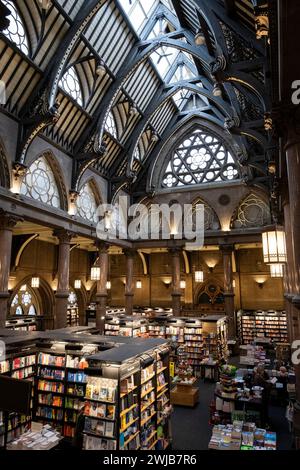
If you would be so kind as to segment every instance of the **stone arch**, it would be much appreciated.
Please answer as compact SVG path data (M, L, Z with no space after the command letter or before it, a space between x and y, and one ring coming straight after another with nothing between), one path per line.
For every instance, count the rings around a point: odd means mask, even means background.
M43 321L44 329L52 329L54 322L54 312L55 298L54 293L51 287L48 283L44 278L40 277L40 285L38 289L30 289L34 291L35 298L37 301L37 316L43 317ZM32 274L25 277L20 281L18 283L13 290L9 298L8 305L8 314L10 314L10 307L13 300L15 296L20 290L23 285L30 285L32 277Z
M247 194L239 203L234 212L231 219L230 229L253 228L262 227L271 224L271 213L269 204L266 197L262 195L252 191Z
M203 310L204 311L216 310L219 311L224 311L224 296L223 298L224 288L222 282L218 279L214 277L211 277L204 282L205 283L200 284L195 288L194 295L194 305Z
M219 230L221 226L219 217L218 216L215 210L212 206L211 204L207 203L205 199L201 196L200 196L196 198L192 201L193 211L197 210L196 209L196 205L199 204L203 204L204 206L204 227L205 231L212 230Z
M224 147L231 156L237 169L239 179L241 176L241 169L239 164L237 155L239 148L232 138L232 137L225 133L223 129L219 126L204 119L199 117L194 116L189 119L175 132L171 135L161 150L155 161L155 167L152 172L148 175L148 188L153 187L162 188L162 182L167 169L168 165L173 157L174 153L178 146L194 132L198 130L218 140ZM203 182L199 185L202 186L221 183L221 181L213 182L208 183ZM182 188L186 188L190 190L193 186L190 185L186 186L182 186ZM172 188L168 190L176 190L176 188ZM195 188L200 186L195 185Z
M47 162L51 169L53 173L55 181L56 182L60 198L60 209L67 211L68 209L68 198L65 180L63 174L61 167L57 159L52 150L49 149L44 151L30 160L28 167L28 171L33 163L43 157ZM26 177L25 173L24 179Z

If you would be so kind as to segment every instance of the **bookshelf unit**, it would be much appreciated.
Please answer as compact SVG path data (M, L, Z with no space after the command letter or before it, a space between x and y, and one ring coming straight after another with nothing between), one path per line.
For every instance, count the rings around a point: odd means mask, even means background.
M212 315L199 318L175 318L168 320L166 330L168 338L177 343L179 347L183 348L189 365L193 366L193 372L195 376L200 376L201 372L202 361L211 357L217 361L228 356L227 337L227 322L226 318L218 315Z
M0 362L0 373L16 379L34 381L36 369L36 352L29 347L19 348L21 349L7 347L6 358L5 360ZM27 416L17 413L11 412L7 413L6 419L3 411L0 411L0 448L8 444L13 440L19 437L24 433L31 429L32 413L34 405L34 387L32 387L31 414Z
M106 317L105 328L105 335L110 336L133 337L131 338L142 337L148 337L148 321L144 318L132 317L126 317L122 315L118 316L110 316Z
M268 338L277 343L287 343L288 341L287 320L285 311L245 311L238 311L238 332L242 344L248 344L260 338Z
M167 411L170 399L169 395L170 383L168 366L169 358L169 349L165 341L160 339L151 339L151 349L142 343L134 345L128 345L88 357L89 367L86 371L88 377L87 382L84 437L84 450L151 450L166 449L170 443L169 418Z
M77 306L69 306L67 310L67 325L70 326L79 326L79 310Z

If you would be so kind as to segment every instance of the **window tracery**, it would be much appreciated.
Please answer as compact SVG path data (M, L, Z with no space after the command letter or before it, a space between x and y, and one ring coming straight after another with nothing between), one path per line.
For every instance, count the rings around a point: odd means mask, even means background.
M25 55L29 56L29 47L26 32L21 18L13 2L8 0L3 0L4 5L11 11L11 13L8 18L10 23L8 28L2 32L3 34L22 51Z
M53 172L46 158L42 156L35 160L28 169L24 177L21 185L20 194L31 198L56 208L60 208L61 204L59 191L55 179Z
M221 141L216 137L200 129L197 129L181 143L173 153L172 157L167 167L162 183L163 187L170 188L183 186L187 185L236 180L239 176L238 168L232 156Z

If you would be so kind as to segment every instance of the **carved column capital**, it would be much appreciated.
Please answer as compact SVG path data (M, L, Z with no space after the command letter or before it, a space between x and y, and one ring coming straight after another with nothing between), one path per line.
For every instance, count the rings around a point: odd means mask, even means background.
M234 249L234 245L232 244L220 244L219 247L220 251L224 254L229 254L229 255L233 253Z
M181 252L182 254L183 248L184 247L171 247L173 248L169 248L168 250L172 257L173 256L180 256Z
M71 243L71 241L72 239L77 237L77 235L73 232L63 229L58 229L53 232L53 237L54 235L58 239L61 244L66 244Z
M94 244L95 245L97 249L100 254L107 254L110 247L111 246L107 243L101 240L96 240Z
M20 217L6 212L2 209L0 209L0 230L12 230L18 222L22 222L24 220Z
M127 250L127 248L123 250L123 254L128 258L134 258L136 256L137 252L136 250L129 248Z

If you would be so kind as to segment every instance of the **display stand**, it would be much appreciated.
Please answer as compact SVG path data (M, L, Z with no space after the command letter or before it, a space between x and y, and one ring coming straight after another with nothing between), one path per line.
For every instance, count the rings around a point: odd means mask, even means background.
M177 405L190 407L194 407L199 401L199 389L194 386L196 380L192 383L179 383L172 389L171 394L171 405Z

